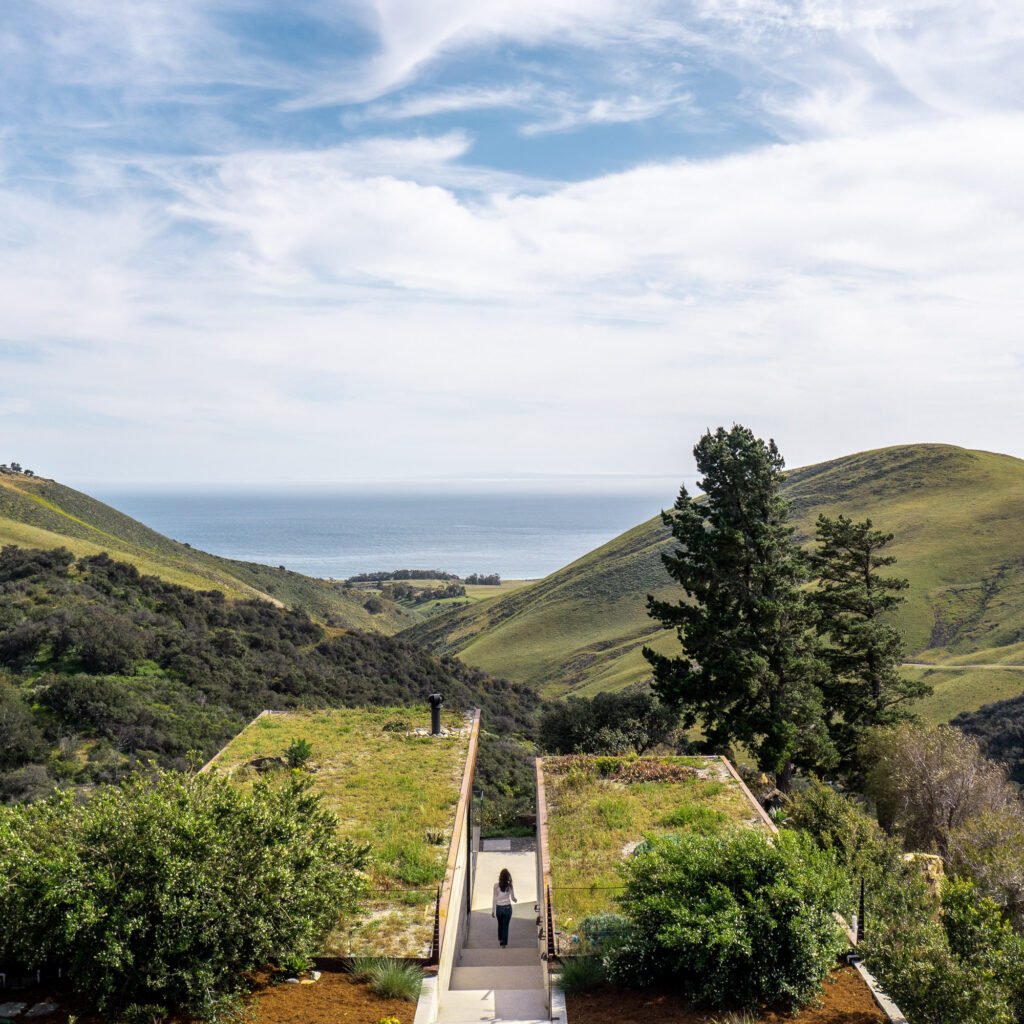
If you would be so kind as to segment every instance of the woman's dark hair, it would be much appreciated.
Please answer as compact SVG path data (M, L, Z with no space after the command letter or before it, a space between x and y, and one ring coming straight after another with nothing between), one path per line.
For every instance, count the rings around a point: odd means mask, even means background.
M502 869L499 875L498 885L499 884L500 891L505 892L512 886L512 878L508 869Z

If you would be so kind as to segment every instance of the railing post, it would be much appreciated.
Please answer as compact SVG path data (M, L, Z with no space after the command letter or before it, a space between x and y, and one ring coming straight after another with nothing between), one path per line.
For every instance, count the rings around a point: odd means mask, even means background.
M555 948L551 891L551 887L549 882L546 891L546 915L547 937L547 951L549 959L554 956L556 952Z

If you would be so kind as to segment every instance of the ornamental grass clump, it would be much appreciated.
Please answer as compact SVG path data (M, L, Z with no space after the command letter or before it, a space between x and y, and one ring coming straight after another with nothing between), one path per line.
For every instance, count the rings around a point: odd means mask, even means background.
M679 988L695 1006L717 1009L729 1006L798 1007L820 993L823 981L847 942L833 915L848 900L849 884L830 854L818 849L808 838L786 833L770 838L761 832L738 830L714 834L696 833L650 839L623 866L625 889L619 903L630 927L620 931L602 959L611 982L631 986L668 982Z
M422 971L413 963L393 958L382 958L371 969L367 979L372 990L379 995L386 998L402 999L411 1002L416 1002L419 998L423 978Z
M603 967L600 958L593 956L578 956L564 959L556 983L558 988L568 995L578 995L593 988L605 980Z

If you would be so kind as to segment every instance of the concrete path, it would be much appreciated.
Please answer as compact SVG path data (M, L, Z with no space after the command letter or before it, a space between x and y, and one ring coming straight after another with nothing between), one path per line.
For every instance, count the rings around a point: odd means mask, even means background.
M528 852L478 852L470 921L466 943L456 961L448 991L440 993L438 1024L538 1024L549 1020L537 936L536 915L536 853ZM518 904L514 904L508 946L503 949L498 945L496 920L491 917L492 889L503 867L511 872Z

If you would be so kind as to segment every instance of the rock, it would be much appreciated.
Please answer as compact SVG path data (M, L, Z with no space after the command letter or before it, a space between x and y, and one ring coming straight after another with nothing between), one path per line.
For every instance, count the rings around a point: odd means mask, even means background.
M7 1002L0 1005L0 1016L5 1017L16 1017L24 1010L27 1004L22 1002Z
M59 1009L58 1004L49 1002L40 1002L31 1007L25 1014L25 1018L30 1018L44 1016L53 1013Z

